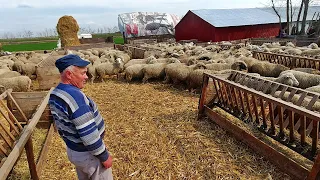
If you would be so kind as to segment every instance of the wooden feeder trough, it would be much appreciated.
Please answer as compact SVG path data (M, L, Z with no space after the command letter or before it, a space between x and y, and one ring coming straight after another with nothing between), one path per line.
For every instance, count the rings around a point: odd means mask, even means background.
M229 77L225 79L218 76L205 73L203 83L202 91L199 103L199 118L206 116L231 133L239 140L245 143L250 147L265 157L294 178L299 179L313 179L320 178L320 156L317 152L319 143L319 128L320 114L319 109L314 109L319 101L319 94L310 92L253 76L233 70ZM214 95L208 100L208 89L214 89ZM247 87L251 83L255 84L254 88ZM208 87L213 85L213 88Z
M0 112L3 118L0 122L0 180L5 180L8 176L15 165L25 148L31 177L34 180L40 179L39 178L43 164L46 158L47 149L52 137L54 130L52 122L52 117L47 106L51 90L48 92L14 92L10 89L0 95ZM37 162L35 160L31 136L33 131L36 126L40 128L48 128L48 132Z

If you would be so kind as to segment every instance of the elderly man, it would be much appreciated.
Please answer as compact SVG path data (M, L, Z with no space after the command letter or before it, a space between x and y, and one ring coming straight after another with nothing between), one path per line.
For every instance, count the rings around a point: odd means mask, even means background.
M86 74L89 62L82 59L79 56L71 54L58 59L55 64L59 70L61 78L61 82L57 86L50 95L49 105L56 126L60 135L66 144L67 148L67 154L70 161L75 165L77 174L79 180L102 180L100 179L111 180L113 179L111 167L112 165L112 159L103 141L104 132L105 128L104 121L98 110L97 105L80 90L85 86L85 82L88 78Z

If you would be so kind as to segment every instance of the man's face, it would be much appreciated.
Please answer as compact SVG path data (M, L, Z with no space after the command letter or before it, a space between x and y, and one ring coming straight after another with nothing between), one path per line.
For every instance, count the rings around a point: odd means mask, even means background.
M76 65L73 69L73 71L70 71L70 83L75 86L79 88L80 89L82 89L84 87L85 83L88 78L87 73L86 75L87 69L87 67L76 67Z

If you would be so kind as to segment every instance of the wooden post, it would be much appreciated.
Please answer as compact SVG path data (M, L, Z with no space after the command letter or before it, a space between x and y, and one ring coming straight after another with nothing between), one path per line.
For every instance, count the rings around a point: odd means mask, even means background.
M204 110L204 106L206 95L207 88L208 86L209 76L208 76L205 74L203 74L203 83L202 90L199 101L198 114L198 119L199 119L203 116Z
M25 148L27 157L29 168L29 169L31 176L32 180L39 180L38 174L37 174L35 161L34 157L33 148L32 140L30 137L25 146Z

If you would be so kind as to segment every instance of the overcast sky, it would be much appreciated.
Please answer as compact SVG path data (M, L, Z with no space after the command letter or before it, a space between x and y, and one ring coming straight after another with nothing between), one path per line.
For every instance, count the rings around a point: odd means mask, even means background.
M71 15L76 19L80 27L87 27L89 26L94 29L106 27L112 27L117 26L117 18L118 14L132 12L144 11L149 12L163 12L172 13L182 17L188 10L205 9L220 9L243 8L266 7L268 3L269 5L271 0L85 0L87 1L81 0L0 0L0 37L7 33L16 33L30 30L35 34L42 31L55 28L59 18L64 15Z

